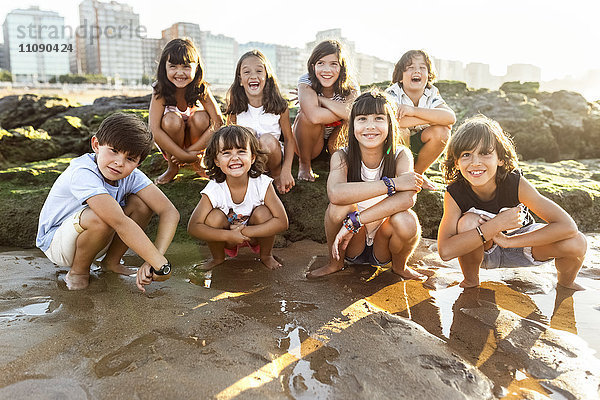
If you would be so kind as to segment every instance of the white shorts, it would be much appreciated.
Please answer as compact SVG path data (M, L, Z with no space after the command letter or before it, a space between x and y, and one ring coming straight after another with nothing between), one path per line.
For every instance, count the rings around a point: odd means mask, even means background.
M72 267L75 252L77 239L80 233L84 231L80 224L80 219L82 212L88 207L85 207L65 219L61 225L55 232L49 248L44 253L50 261L60 266L68 267ZM94 257L97 258L105 254L109 246L112 241L108 241L110 242Z

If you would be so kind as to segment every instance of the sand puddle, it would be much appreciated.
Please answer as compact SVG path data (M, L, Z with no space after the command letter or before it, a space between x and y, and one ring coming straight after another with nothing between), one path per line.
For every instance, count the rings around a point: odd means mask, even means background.
M405 281L381 285L381 289L365 297L368 302L390 313L408 318L419 324L432 334L445 341L451 348L486 374L496 384L495 391L498 396L524 396L532 391L553 398L564 398L562 393L594 393L600 368L600 362L595 356L600 348L597 325L600 315L597 305L597 297L600 290L600 281L579 277L579 282L590 289L581 292L577 292L559 287L549 287L545 281L535 281L515 287L516 283L507 279L512 283L484 281L479 288L464 290L455 284L431 290L417 282ZM358 288L352 284L352 290L366 292L365 288ZM534 294L523 293L527 285Z
M0 312L0 322L5 323L9 323L20 320L31 320L34 318L52 314L61 310L63 304L49 297L43 296L30 297L32 298L13 300L2 300L0 306L4 306L8 305L10 308ZM23 306L12 307L9 305L22 302L29 303Z
M304 328L293 323L289 323L284 326L283 333L287 335L278 340L278 348L285 351L299 360L284 370L283 374L280 378L285 392L295 399L324 399L329 398L332 393L332 387L335 377L339 376L338 371L332 362L340 355L337 350L329 346L324 346L313 352L307 353L302 347L309 337L309 333Z

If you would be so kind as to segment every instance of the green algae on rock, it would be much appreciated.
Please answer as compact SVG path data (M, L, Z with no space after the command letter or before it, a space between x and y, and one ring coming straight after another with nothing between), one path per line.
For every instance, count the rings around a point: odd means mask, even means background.
M0 244L22 247L34 247L39 212L54 181L67 166L71 158L63 157L0 170L0 201L4 205L0 210ZM600 182L599 178L600 160L582 160L551 163L537 161L519 163L525 177L544 195L556 202L571 215L582 232L598 231L597 222L600 218ZM291 192L280 197L286 209L291 226L278 240L278 245L308 239L322 243L326 241L323 225L324 214L328 203L326 190L327 162L323 159L317 159L313 167L320 176L315 183L298 182ZM199 177L190 168L183 168L174 182L159 186L180 212L181 216L175 239L177 241L189 241L193 240L187 233L187 223L192 212L200 199L200 192L208 181ZM435 238L443 210L443 191L422 191L418 195L414 209L421 223L423 237ZM140 168L151 178L157 177L167 167L161 153L155 152L144 161ZM441 187L441 174L437 163L427 173ZM149 235L154 235L157 227L155 218L149 226Z

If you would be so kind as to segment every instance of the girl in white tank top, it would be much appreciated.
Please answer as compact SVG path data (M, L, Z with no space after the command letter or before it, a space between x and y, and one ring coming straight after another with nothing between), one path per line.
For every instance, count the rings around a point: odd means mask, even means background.
M344 267L344 260L351 264L370 264L376 266L391 264L392 271L406 279L423 279L422 275L407 267L406 262L416 247L420 237L420 226L417 216L411 209L423 182L423 177L413 171L413 162L411 153L404 145L396 145L400 140L393 107L387 96L377 89L360 95L353 104L349 121L348 146L334 153L331 159L327 188L330 203L325 214L325 227L330 256L328 264L308 273L307 278L314 278L335 272Z
M295 146L289 115L288 104L281 94L270 63L260 51L253 50L242 55L237 65L234 81L227 94L227 123L240 125L251 129L259 140L262 149L267 152L267 169L279 193L287 193L295 184L291 171ZM280 141L282 134L284 141Z

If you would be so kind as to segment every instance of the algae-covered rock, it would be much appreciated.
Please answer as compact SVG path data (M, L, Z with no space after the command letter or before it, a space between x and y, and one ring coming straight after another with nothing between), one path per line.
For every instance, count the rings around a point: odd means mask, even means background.
M5 97L0 99L0 125L5 129L10 129L30 125L37 129L49 118L63 112L72 107L76 107L80 104L71 101L67 98L52 96L40 96L32 94L26 94L24 95L14 95Z
M33 247L39 211L55 179L68 165L70 158L59 158L6 169L0 171L0 203L4 205L0 210L0 243L13 246ZM573 218L581 231L588 232L597 231L600 218L600 172L600 160L583 160L554 163L534 162L520 164L523 174L540 192L564 208ZM320 176L315 183L297 182L291 192L279 196L285 207L291 227L282 235L288 242L308 239L323 243L326 241L323 224L325 210L328 204L326 189L327 163L321 158L313 164L314 169ZM200 193L208 181L197 176L192 169L183 168L174 182L159 186L180 212L181 217L175 240L180 241L194 240L187 233L187 223L200 198ZM422 226L422 236L435 239L443 211L443 191L423 191L418 194L415 210ZM157 151L145 160L140 169L154 179L166 169L166 162ZM428 176L439 185L441 177L435 163L434 168L428 171ZM149 228L150 236L156 231L157 221L155 216Z
M438 227L443 214L443 192L439 191L429 191L423 190L418 194L416 203L413 209L417 215L421 224L422 232L422 237L433 238L437 238Z
M46 131L40 129L36 130L30 126L19 128L8 130L0 130L0 165L4 167L21 163L48 159L62 154L62 150L58 144L52 140Z
M51 137L62 149L64 153L69 153L82 154L90 150L90 138L91 136L90 129L83 124L80 118L72 116L63 116L50 119L43 124L41 128L47 131Z
M451 97L458 97L468 95L469 91L465 82L450 80L443 80L435 82L435 85L443 95L444 98Z
M520 93L527 95L532 95L538 93L540 85L539 82L531 82L509 81L511 82L506 82L501 85L500 90L507 93L511 92Z

